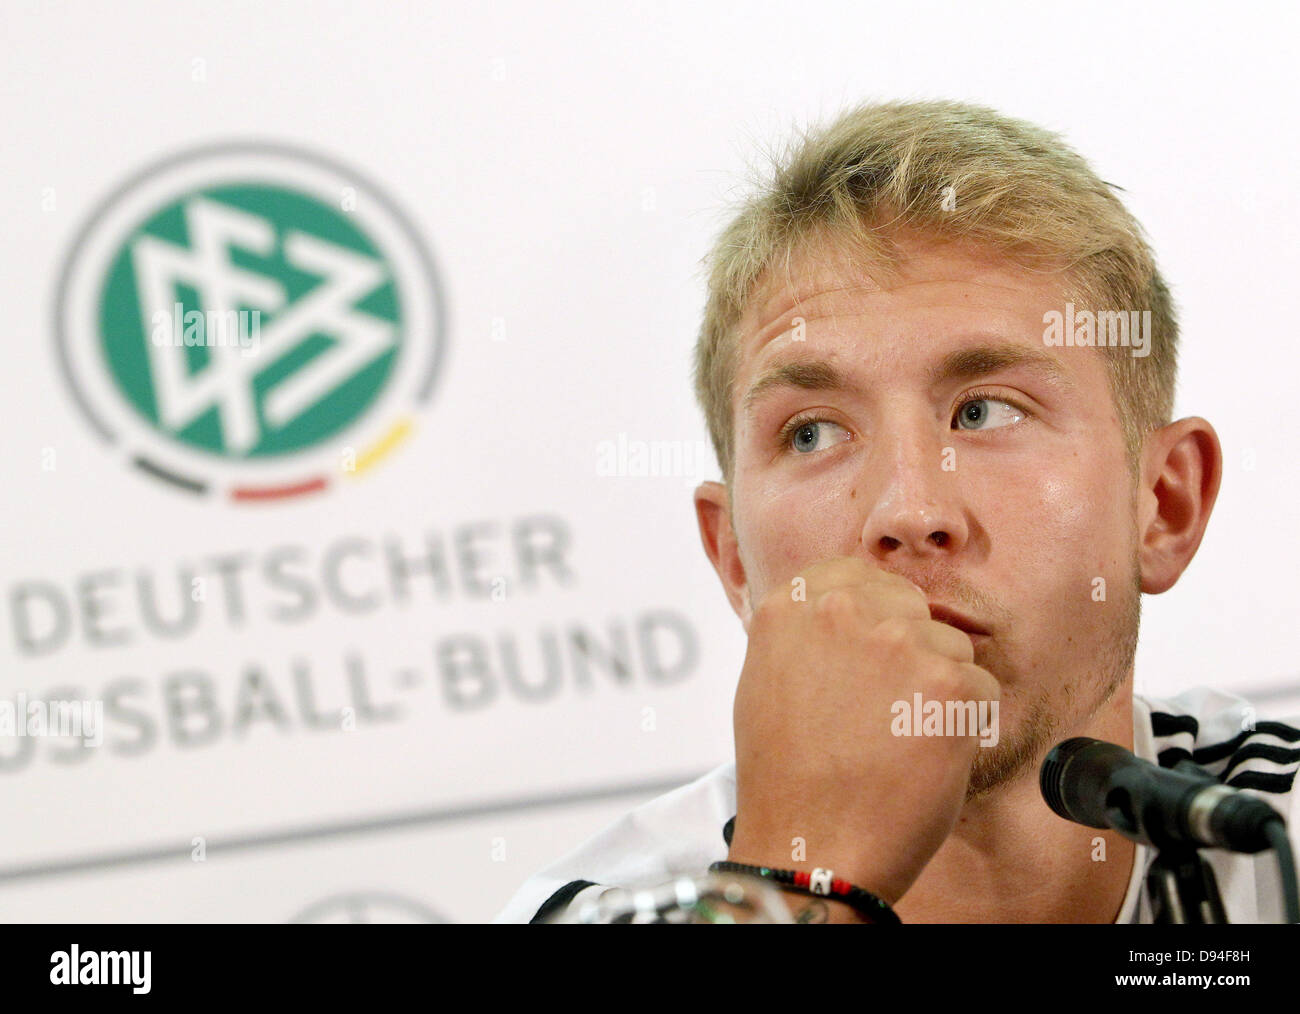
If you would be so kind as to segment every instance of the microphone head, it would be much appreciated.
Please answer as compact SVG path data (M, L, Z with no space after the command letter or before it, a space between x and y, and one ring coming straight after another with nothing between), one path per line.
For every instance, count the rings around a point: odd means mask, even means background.
M1059 743L1047 754L1040 769L1040 792L1052 811L1065 820L1078 821L1078 817L1067 805L1064 789L1064 776L1070 760L1082 750L1102 742L1088 737L1075 737Z
M1268 803L1221 785L1200 767L1181 771L1168 769L1138 757L1120 745L1078 736L1064 741L1048 752L1040 770L1040 792L1050 808L1061 818L1093 828L1111 828L1133 840L1160 848L1169 846L1222 847L1252 853L1269 847L1268 825L1279 816Z

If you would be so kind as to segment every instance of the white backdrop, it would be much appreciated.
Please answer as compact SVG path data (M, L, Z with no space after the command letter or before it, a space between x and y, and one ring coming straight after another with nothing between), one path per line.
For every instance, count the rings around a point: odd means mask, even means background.
M1289 323L1300 255L1292 13L1280 5L1084 5L684 4L37 4L2 4L5 231L2 260L10 355L0 377L5 469L0 696L66 693L109 701L104 745L75 753L54 739L0 743L0 919L46 921L488 919L531 873L630 807L725 760L731 752L730 705L745 641L698 543L689 491L717 468L689 460L706 433L690 392L689 362L704 295L698 264L758 149L865 98L944 97L981 102L1063 132L1126 197L1148 231L1180 305L1184 331L1179 413L1205 415L1218 427L1228 459L1222 495L1199 556L1174 591L1146 600L1136 686L1154 694L1205 681L1256 695L1264 707L1299 711L1295 580L1299 489L1291 434L1299 359ZM340 208L363 224L376 214L429 250L443 319L429 396L390 407L406 428L389 455L352 474L341 464L323 491L264 502L234 501L226 483L196 495L131 464L123 441L105 442L79 406L57 355L58 283L94 210L149 166L197 147L251 143L290 147L342 167ZM677 441L691 464L669 478L602 474L599 447L621 441ZM136 592L142 575L174 613L178 588L204 588L192 628L172 637L153 632ZM388 560L440 553L447 584L418 569L404 585ZM360 449L349 430L314 445L330 461ZM302 614L268 561L290 562ZM430 356L433 328L423 327L402 354ZM265 480L286 483L308 474L272 464ZM76 368L103 373L92 349Z

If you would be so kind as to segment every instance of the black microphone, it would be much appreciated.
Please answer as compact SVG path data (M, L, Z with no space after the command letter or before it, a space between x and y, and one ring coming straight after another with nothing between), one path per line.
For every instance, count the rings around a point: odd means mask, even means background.
M1049 752L1040 770L1040 791L1051 809L1062 818L1095 828L1111 828L1136 841L1159 848L1173 846L1214 847L1252 854L1272 847L1269 824L1283 821L1281 814L1264 801L1221 784L1207 774L1195 775L1187 768L1172 771L1142 759L1118 745L1081 736L1060 743Z

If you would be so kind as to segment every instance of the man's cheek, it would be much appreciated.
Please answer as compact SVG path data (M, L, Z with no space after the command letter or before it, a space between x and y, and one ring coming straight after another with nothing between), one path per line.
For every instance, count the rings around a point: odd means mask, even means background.
M1041 528L1059 538L1067 538L1088 529L1088 511L1097 509L1097 498L1095 492L1064 476L1049 473L1041 477L1033 500L1036 504L1034 515Z
M853 518L847 516L842 508L825 508L809 497L793 494L769 501L754 530L757 561L771 580L788 579L811 564L823 559L852 552L861 533Z

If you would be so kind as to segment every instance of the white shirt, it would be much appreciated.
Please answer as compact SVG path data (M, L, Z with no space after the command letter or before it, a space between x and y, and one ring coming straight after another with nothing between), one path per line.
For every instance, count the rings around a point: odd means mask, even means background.
M725 859L729 848L723 829L736 813L735 763L730 760L690 783L635 808L526 881L492 922L523 923L532 922L545 904L550 914L594 897L609 888L652 888L679 876L703 874L711 863ZM1294 851L1300 858L1300 793L1294 790L1300 759L1300 721L1257 721L1255 709L1241 697L1199 686L1162 700L1134 694L1134 754L1168 768L1186 756L1227 784L1264 799L1286 816ZM1272 850L1250 855L1205 848L1201 854L1214 871L1229 923L1281 922L1280 882ZM1156 852L1139 844L1118 923L1150 923L1154 916L1145 878Z

